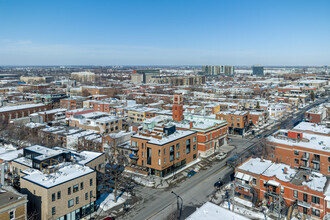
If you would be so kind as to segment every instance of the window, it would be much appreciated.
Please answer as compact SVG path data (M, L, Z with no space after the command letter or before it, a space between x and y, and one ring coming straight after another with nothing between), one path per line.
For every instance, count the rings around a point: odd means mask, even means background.
M293 196L296 198L298 198L298 191L296 190L293 191Z
M93 179L91 177L90 182L90 186L94 185L93 184Z
M312 203L316 204L320 204L320 198L315 196L312 196Z
M253 178L252 181L253 185L256 185L256 178Z
M53 193L52 196L52 201L55 201L55 193Z
M196 138L197 139L195 135L193 138L193 142L196 142Z
M144 155L143 152L142 152L141 156L143 159Z
M88 200L88 192L86 192L85 195L85 200Z
M79 189L79 185L77 184L73 186L73 193L77 192Z
M304 193L303 196L303 200L304 202L308 202L308 195Z
M9 216L9 218L10 220L15 219L15 212L14 211L10 211Z
M177 160L180 156L180 152L177 152L176 155Z
M281 193L284 193L284 186L281 186Z
M179 150L180 146L180 144L178 142L176 145L176 149Z
M57 198L58 200L61 199L61 191L58 191L57 194Z
M52 215L55 215L56 213L55 207L52 207Z
M330 162L330 157L328 157L328 162Z
M299 164L299 159L294 159L294 163L297 164Z
M158 150L158 155L159 157L161 153L160 152L162 151Z
M158 164L159 165L161 165L161 159L159 159Z
M94 197L93 196L93 191L90 191L90 198Z
M295 150L294 153L294 155L299 155L299 151Z
M76 200L76 204L79 204L79 197L77 195Z
M142 148L143 150L144 148L144 143L141 144Z
M193 147L193 151L197 150L196 149L196 144L194 144Z
M166 149L164 149L164 156L166 153Z
M71 195L71 187L68 187L68 195Z
M240 120L240 118L238 116L237 119L238 123Z
M317 209L312 208L312 215L319 217L320 217L320 211Z
M164 165L166 163L166 159L164 157Z
M74 204L74 199L72 199L68 201L68 208L72 207Z

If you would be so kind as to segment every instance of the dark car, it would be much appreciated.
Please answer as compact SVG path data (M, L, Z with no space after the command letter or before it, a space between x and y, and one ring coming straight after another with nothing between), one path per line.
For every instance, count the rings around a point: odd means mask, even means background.
M188 172L187 177L189 178L195 175L197 173L193 170L192 170Z
M214 187L218 189L222 187L224 184L223 182L219 180L220 181L217 181L214 185Z

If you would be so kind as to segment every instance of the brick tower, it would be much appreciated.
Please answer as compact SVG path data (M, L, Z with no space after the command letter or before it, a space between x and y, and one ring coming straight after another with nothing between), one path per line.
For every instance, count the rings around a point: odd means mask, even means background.
M178 94L174 94L173 97L173 120L175 121L179 121L183 120L183 100L182 95Z

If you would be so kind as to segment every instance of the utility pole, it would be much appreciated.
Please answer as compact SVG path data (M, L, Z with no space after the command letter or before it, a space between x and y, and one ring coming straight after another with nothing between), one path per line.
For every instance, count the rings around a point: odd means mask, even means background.
M173 194L177 197L177 212L179 212L179 214L177 218L179 220L181 219L181 215L182 211L183 201L182 197L181 197L174 192L172 191L170 192ZM181 206L180 208L179 199L181 200Z

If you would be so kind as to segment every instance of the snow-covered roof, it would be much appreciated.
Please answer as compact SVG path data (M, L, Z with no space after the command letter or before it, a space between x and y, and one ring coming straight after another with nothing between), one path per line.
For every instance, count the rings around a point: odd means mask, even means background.
M171 142L182 138L193 134L195 133L194 131L184 130L176 130L173 134L166 136L164 136L160 139L155 138L150 136L145 136L138 133L138 134L131 136L137 138L147 139L149 140L148 143L153 144L159 145L163 145Z
M189 220L215 220L222 219L241 220L246 220L250 219L238 214L221 207L210 202L207 202L199 208L192 214L186 219Z
M11 161L19 157L20 154L23 154L23 149L19 149L21 150L17 150L4 153L0 155L0 160L7 161Z
M273 163L269 160L262 160L259 158L251 158L242 164L238 167L241 171L242 170L252 173L257 174L261 174L267 170L272 164Z
M4 112L13 111L25 109L30 108L43 107L46 105L42 104L22 104L24 105L8 106L0 108L0 112Z
M328 128L324 125L320 125L313 123L306 122L302 122L293 128L295 130L312 131L312 132L326 134L330 134L330 128Z
M286 145L291 146L296 146L322 151L330 152L330 137L328 136L321 135L315 134L310 134L305 132L304 131L302 136L305 141L300 141L292 139L282 135L277 137L276 134L279 133L286 133L290 130L281 129L274 135L276 136L270 136L266 139L270 142Z
M263 174L264 176L271 177L275 176L278 179L284 182L288 182L292 180L292 179L295 175L297 171L294 169L290 168L290 166L285 164L279 163L273 163ZM284 171L285 167L287 169L286 174Z
M21 172L27 174L21 178L23 179L32 182L41 186L45 188L50 188L55 186L72 180L91 173L95 172L94 170L86 166L85 166L77 164L72 165L63 164L59 165L62 166L57 172L49 174L45 174L38 170L34 169L28 169Z

